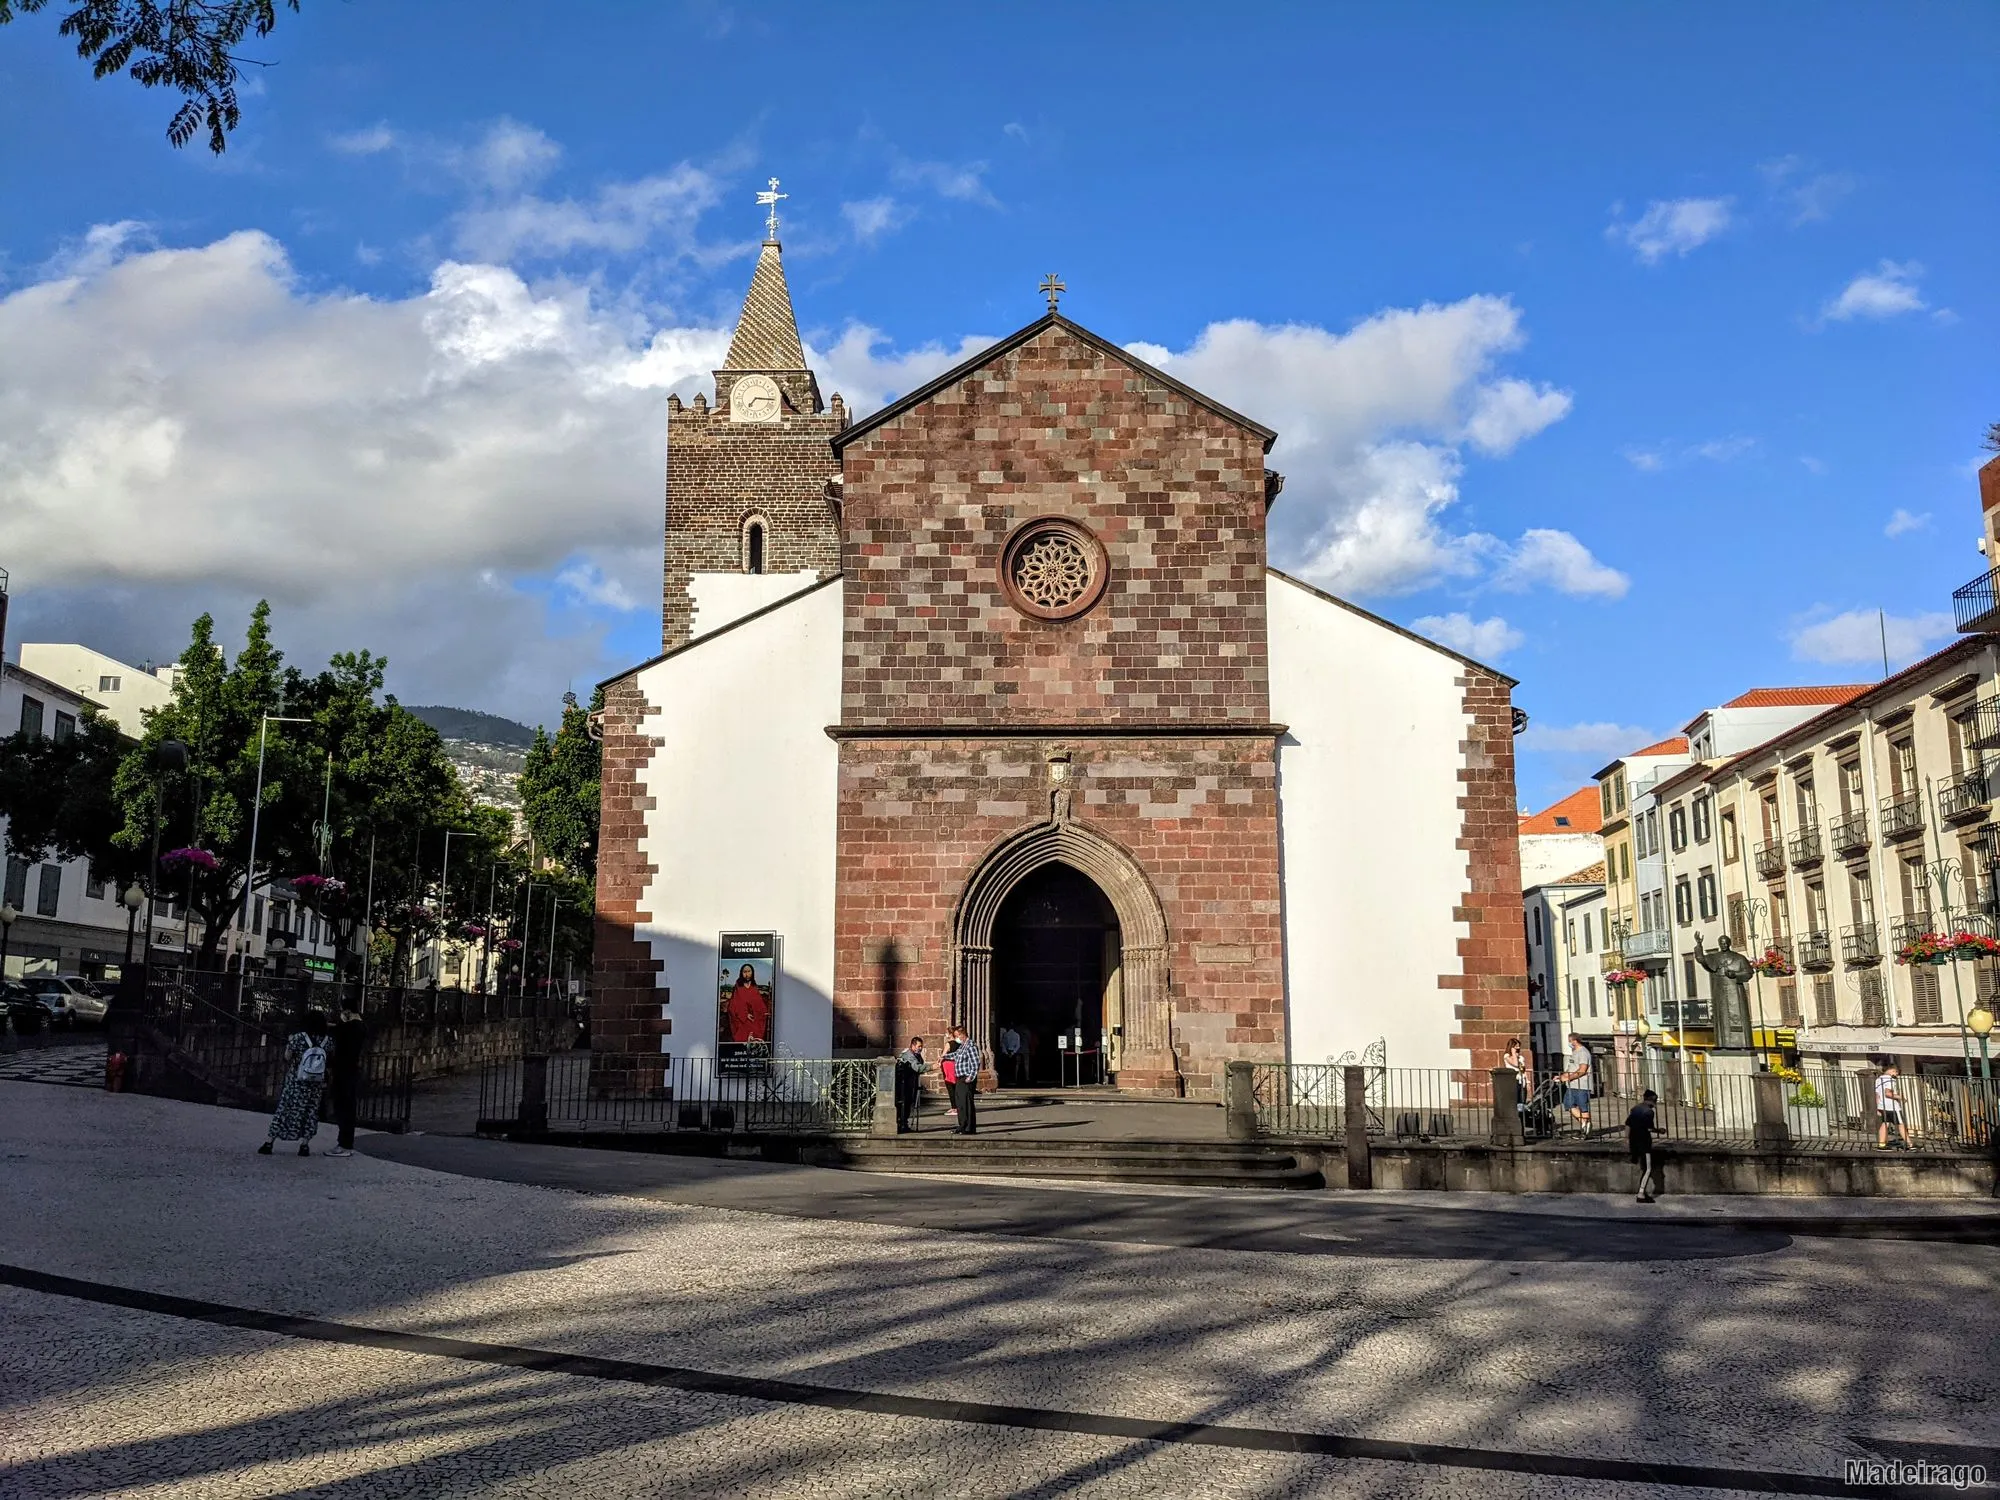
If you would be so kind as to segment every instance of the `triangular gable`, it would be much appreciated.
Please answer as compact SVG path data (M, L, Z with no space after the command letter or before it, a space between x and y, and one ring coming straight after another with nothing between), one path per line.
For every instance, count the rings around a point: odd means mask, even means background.
M1120 347L1053 311L1009 336L882 409L852 424L831 440L836 453L865 434L893 420L989 364L1019 348L1049 328L1059 328L1121 364L1228 421L1258 435L1267 454L1277 436L1276 432L1186 385Z

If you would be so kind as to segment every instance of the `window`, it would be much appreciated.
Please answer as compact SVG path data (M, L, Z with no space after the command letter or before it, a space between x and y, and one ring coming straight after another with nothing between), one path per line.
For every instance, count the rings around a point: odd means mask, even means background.
M265 906L265 898L256 896L253 900L252 932L260 936L264 930Z
M1734 812L1724 811L1720 817L1720 829L1724 861L1733 864L1740 858L1740 852L1736 819Z
M1899 875L1904 915L1929 919L1929 894L1922 855L1918 855L1900 862Z
M1859 758L1842 762L1838 770L1843 814L1851 815L1865 806L1865 794Z
M37 738L43 733L43 715L44 707L41 701L24 695L21 701L19 732L27 736Z
M1773 793L1762 798L1760 802L1762 835L1763 840L1768 843L1778 841L1781 837L1777 796Z
M1907 795L1914 795L1918 789L1916 762L1913 737L1907 735L1891 743L1890 750L1891 762L1891 789L1894 796L1900 798Z
M1616 810L1621 811L1625 810L1627 806L1626 783L1622 770L1616 777L1613 784Z
M26 889L29 866L26 861L14 856L9 856L6 865L4 894L0 894L0 904L11 905L17 912L26 905Z
M1955 775L1977 766L1978 758L1974 735L1973 717L1970 713L1952 717L1949 721L1948 748L1952 770Z
M1542 944L1542 911L1537 907L1533 913L1533 920L1532 941L1536 947Z
M38 916L56 918L59 908L62 870L60 864L46 863L40 867L36 908Z
M1800 777L1796 783L1795 792L1799 826L1809 828L1817 824L1818 819L1814 784L1810 777Z
M1609 910L1602 907L1599 912L1600 940L1600 947L1608 949L1611 945Z
M1832 975L1819 975L1814 977L1814 1025L1830 1026L1838 1023L1837 997Z
M1596 1017L1598 1013L1596 978L1590 977L1586 981L1588 1000L1588 1012L1591 1017Z
M86 883L86 898L100 900L105 897L106 883L101 873L87 863L85 867Z
M315 914L310 917L310 944L317 946L321 939L321 928L319 915Z
M1698 967L1692 955L1683 957L1683 994L1689 1000L1699 999L1697 981Z
M1600 785L1601 812L1604 819L1609 820L1613 815L1614 810L1611 785L1608 781Z
M98 682L98 692L115 693L121 691L121 678L116 675L100 675Z
M1828 909L1824 883L1809 883L1806 888L1809 931L1821 933L1828 931Z
M1727 928L1733 943L1740 951L1747 939L1745 897L1733 893L1727 900Z
M1555 826L1561 828L1571 827L1571 819L1566 815L1557 814L1553 820Z
M1692 883L1686 876L1677 878L1674 888L1674 911L1676 923L1683 926L1690 925L1694 919L1694 905Z
M1593 951L1593 924L1590 917L1587 913L1582 923L1583 943L1583 950L1586 955Z
M1569 981L1569 991L1570 1011L1573 1016L1579 1013L1580 999L1580 989L1578 980L1572 976Z
M1671 809L1669 817L1669 840L1673 852L1682 852L1688 846L1688 830L1686 810L1683 806L1677 804Z
M1921 1025L1937 1025L1942 1023L1941 988L1935 966L1914 964L1909 966L1912 981L1915 1023Z
M1711 811L1709 799L1703 795L1694 799L1692 803L1692 817L1693 839L1696 844L1707 844L1711 836Z
M765 525L761 519L752 519L746 526L744 536L744 568L747 573L762 574L765 570Z
M54 727L53 738L56 743L63 743L69 741L75 736L77 721L74 715L58 710L54 716Z
M1777 985L1780 1025L1797 1028L1801 1023L1796 979L1780 980Z
M1622 874L1622 879L1628 880L1632 879L1631 854L1630 843L1619 845L1619 851Z
M1714 871L1704 869L1697 878L1697 905L1700 918L1704 920L1715 920L1719 914L1718 886Z
M1875 969L1864 969L1859 976L1862 1024L1876 1026L1884 1025L1884 987L1880 971Z
M1872 924L1875 920L1872 876L1865 870L1850 871L1849 881L1850 907L1854 923L1863 926Z
M1572 919L1565 922L1566 951L1573 957L1577 951L1576 924Z

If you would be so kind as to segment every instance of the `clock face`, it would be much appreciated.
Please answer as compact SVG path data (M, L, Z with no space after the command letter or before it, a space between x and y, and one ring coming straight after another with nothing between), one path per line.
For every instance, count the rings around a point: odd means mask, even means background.
M777 385L770 377L762 375L747 375L736 381L731 390L730 405L731 420L738 422L772 422L780 419L781 399Z

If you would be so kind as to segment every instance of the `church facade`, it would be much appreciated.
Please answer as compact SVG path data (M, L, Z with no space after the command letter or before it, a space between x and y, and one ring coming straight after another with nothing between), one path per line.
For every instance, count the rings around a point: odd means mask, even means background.
M999 1082L1101 1081L1132 1092L1216 1097L1230 1059L1328 1061L1382 1042L1393 1066L1487 1067L1528 1022L1512 756L1511 680L1270 568L1264 523L1283 483L1264 463L1275 434L1052 311L887 408L855 421L807 369L775 237L765 243L714 400L669 401L663 654L606 683L593 1033L604 1077L627 1089L660 1089L675 1057L752 1070L759 1056L878 1055L959 1022L992 1054L1005 1034L1021 1039Z

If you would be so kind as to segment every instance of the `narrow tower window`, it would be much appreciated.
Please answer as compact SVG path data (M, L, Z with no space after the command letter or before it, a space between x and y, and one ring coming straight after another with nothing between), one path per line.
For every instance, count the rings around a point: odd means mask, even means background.
M765 533L762 521L751 521L746 529L745 552L745 570L752 574L762 574L765 569Z

